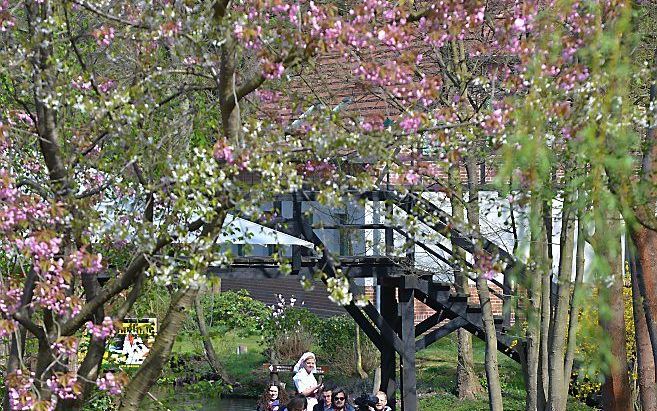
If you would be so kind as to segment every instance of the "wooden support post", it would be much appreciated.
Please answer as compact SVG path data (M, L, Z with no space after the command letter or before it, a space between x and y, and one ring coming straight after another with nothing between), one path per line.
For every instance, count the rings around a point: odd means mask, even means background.
M381 385L380 389L386 393L388 398L388 404L394 411L396 402L397 379L396 370L396 352L393 346L382 339L384 346L381 352ZM383 286L381 286L381 313L386 322L395 330L397 326L398 311L397 308L397 302L395 294L395 288Z
M394 223L393 214L393 208L392 204L388 201L385 206L386 212L385 219L386 217L386 224L388 227L384 229L385 253L387 255L392 255L394 250L394 238L393 234L394 232L392 227Z
M401 364L402 370L402 411L417 411L418 407L416 386L417 388L416 373L415 338L414 313L414 289L410 288L399 288L399 306L401 317L401 337L404 347Z

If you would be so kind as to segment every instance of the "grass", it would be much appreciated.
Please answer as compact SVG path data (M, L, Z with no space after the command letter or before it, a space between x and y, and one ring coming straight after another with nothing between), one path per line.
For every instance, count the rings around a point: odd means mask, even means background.
M459 401L454 392L455 384L457 349L455 339L447 336L417 354L418 380L418 393L420 397L420 409L424 411L469 411L488 410L488 399L484 396L476 400ZM240 395L254 396L263 391L268 378L268 372L263 366L266 360L259 337L254 336L244 337L234 332L214 332L212 339L217 355L229 374L241 384L233 393ZM524 410L525 391L520 365L500 353L498 356L503 393L504 409L508 411L517 411ZM192 354L203 355L203 347L200 338L196 335L182 334L177 338L173 348L174 354ZM473 341L475 369L485 387L484 352L484 343L475 339ZM590 411L594 409L571 399L567 410L578 411ZM248 353L237 355L237 345L246 345Z
M455 385L457 348L455 339L448 337L440 340L425 350L419 352L417 356L418 378L418 392L421 398L419 408L426 411L448 410L453 411L483 411L488 410L488 400L485 396L476 400L459 400L454 393ZM502 388L503 403L505 411L520 411L525 409L525 393L521 367L515 362L498 352L499 370ZM475 370L481 382L485 387L485 377L484 361L485 345L481 340L473 339ZM568 405L568 410L577 411L590 411L594 409L585 405L571 398Z
M211 336L215 351L219 360L231 377L240 384L234 388L234 394L249 396L260 395L268 379L268 371L262 366L266 361L263 351L263 347L260 342L260 338L256 336L242 336L235 332L225 332L213 329ZM181 334L176 339L173 348L173 355L205 355L201 339L198 335L190 334ZM246 353L238 355L237 350L239 345L248 347ZM207 363L200 363L198 367L205 367L209 370Z

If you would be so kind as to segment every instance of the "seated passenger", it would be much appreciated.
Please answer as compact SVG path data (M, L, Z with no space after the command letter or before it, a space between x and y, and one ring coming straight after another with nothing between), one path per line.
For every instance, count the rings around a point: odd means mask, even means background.
M288 402L288 397L286 391L279 386L272 383L267 389L261 396L257 404L257 411L281 411L285 407L282 405Z

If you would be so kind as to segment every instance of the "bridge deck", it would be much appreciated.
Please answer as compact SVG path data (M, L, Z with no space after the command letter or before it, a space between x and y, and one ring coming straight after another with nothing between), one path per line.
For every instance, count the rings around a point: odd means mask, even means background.
M374 277L386 277L403 275L406 264L406 257L376 256L340 256L339 261L339 266L347 276L351 278ZM246 257L236 257L229 267L210 267L209 272L222 278L256 279L261 278L276 278L284 275L280 270L280 262L269 256L250 256ZM303 256L297 266L293 266L292 275L312 276L313 270L322 268L317 266L320 258L313 256Z

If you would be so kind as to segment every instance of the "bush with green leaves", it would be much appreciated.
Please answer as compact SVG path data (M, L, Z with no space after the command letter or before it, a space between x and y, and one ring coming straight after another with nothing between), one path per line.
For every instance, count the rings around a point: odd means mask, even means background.
M263 326L272 315L272 310L263 303L250 297L249 292L245 290L227 291L216 294L207 295L203 300L203 304L205 309L205 315L207 324L212 327L218 327L228 330L235 330L244 335L252 335L257 334L263 331Z

